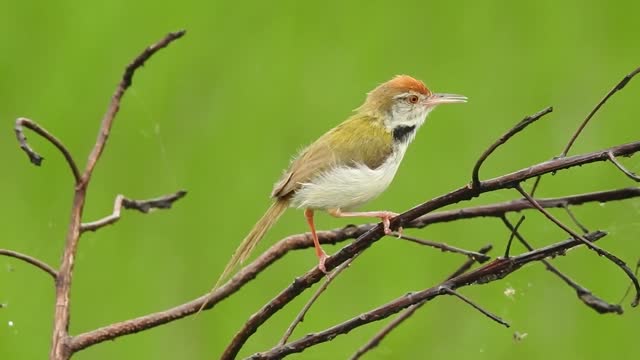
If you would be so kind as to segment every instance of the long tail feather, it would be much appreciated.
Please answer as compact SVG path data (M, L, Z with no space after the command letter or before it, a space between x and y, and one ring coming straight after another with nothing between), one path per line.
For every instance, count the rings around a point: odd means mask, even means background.
M227 279L237 266L245 261L250 255L254 248L285 211L289 205L289 201L281 199L277 199L269 208L260 220L255 225L236 250L212 289L211 292L215 291L223 281ZM206 300L200 310L207 304Z

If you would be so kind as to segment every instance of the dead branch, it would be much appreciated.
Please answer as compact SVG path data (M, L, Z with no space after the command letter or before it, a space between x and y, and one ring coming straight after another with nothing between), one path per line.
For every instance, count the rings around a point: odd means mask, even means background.
M21 149L26 153L29 158L30 162L39 167L44 159L44 158L36 152L28 145L26 136L24 134L23 127L29 128L37 134L44 138L56 147L63 155L72 172L76 183L80 182L80 173L74 159L64 144L58 139L45 129L32 120L22 117L16 120L14 129Z
M628 177L633 180L637 182L640 182L640 176L639 176L625 168L622 164L618 161L613 153L608 153L608 156L611 162L621 171Z
M122 195L118 195L115 200L113 212L112 214L94 222L84 223L81 226L81 232L90 231L95 231L105 226L110 225L116 222L120 219L121 208L138 210L143 213L147 213L155 209L170 209L173 203L186 195L186 191L182 190L172 194L166 195L158 198L146 200L135 200L127 198Z

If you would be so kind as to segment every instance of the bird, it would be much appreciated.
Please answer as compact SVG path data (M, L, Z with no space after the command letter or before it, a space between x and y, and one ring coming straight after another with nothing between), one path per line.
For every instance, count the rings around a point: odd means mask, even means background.
M288 168L274 186L271 194L272 204L241 243L226 266L213 290L240 264L248 258L256 245L289 207L303 209L313 241L319 269L326 273L325 262L328 256L319 243L314 220L314 211L322 210L335 217L369 217L378 218L382 221L385 234L391 234L390 220L398 214L388 211L351 211L383 193L392 181L409 145L414 139L418 130L424 123L431 110L441 104L466 102L467 98L461 95L431 92L423 82L407 75L398 75L381 84L368 93L363 104L345 121L327 132L299 153L291 162Z

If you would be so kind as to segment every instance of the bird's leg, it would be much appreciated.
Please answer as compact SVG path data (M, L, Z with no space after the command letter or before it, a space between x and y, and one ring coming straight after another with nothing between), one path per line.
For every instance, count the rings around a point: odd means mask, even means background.
M339 209L330 209L326 211L331 215L335 217L373 217L381 219L384 229L384 233L387 235L391 234L392 232L390 228L390 220L399 214L387 211L354 212L343 212ZM401 234L402 232L402 227L398 228L398 233Z
M318 267L322 272L327 273L325 266L325 261L328 256L321 247L319 241L316 231L313 218L314 214L313 209L305 209L304 214L310 228L311 233L315 248L316 254L319 260Z

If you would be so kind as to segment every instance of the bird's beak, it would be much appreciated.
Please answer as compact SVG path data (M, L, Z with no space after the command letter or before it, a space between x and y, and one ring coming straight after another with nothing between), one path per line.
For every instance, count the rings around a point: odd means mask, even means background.
M467 97L465 96L454 94L438 93L434 93L425 100L428 105L434 105L452 103L463 103L467 101Z

